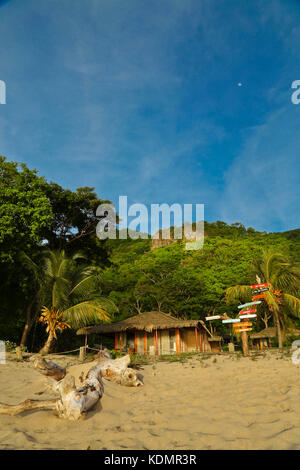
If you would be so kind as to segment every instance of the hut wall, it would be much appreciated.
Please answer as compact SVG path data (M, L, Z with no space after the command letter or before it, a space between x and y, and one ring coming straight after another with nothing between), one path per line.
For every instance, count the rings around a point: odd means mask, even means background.
M208 341L208 335L204 328L200 327L198 330L198 346L200 351L202 352L206 352L211 350L210 345Z
M193 328L183 328L181 331L182 347L182 351L187 352L196 351L196 344L195 329Z
M143 355L144 353L144 331L136 331L136 338L137 354Z
M212 352L220 352L221 350L221 346L219 341L214 341L210 342L211 353Z
M160 330L158 333L158 340L159 338L158 345L158 353L161 354L170 354L170 335L169 330Z
M178 352L190 352L199 350L203 352L211 350L211 346L208 341L208 336L206 331L201 327L197 329L197 340L196 342L195 327L185 327L187 328L157 330L157 338L158 354L175 354L178 348ZM143 355L145 352L149 355L155 355L155 329L150 333L143 331L135 330L129 330L126 332L119 332L115 334L115 345L116 349L122 348L123 351L128 351L132 354L135 350L137 354ZM176 337L176 330L178 334ZM144 350L146 346L147 351Z

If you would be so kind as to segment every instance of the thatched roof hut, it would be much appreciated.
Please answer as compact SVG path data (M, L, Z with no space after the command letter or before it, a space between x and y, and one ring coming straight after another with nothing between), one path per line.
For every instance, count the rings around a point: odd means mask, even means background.
M156 311L147 312L141 313L118 322L87 327L82 328L77 331L77 335L84 335L94 333L108 333L121 332L134 329L141 331L145 331L150 333L154 330L160 330L174 328L198 327L200 323L207 331L209 335L211 335L209 331L202 320L182 320L165 313Z
M255 347L258 349L264 349L268 347L271 347L271 338L273 338L277 337L277 331L276 327L269 327L257 332L252 334L250 337L253 347ZM295 336L300 336L300 331L294 328L288 328L285 334L286 337Z
M253 333L249 338L254 339L273 338L277 336L277 331L276 327L268 327L256 333ZM286 336L299 336L300 334L300 330L298 330L294 328L288 328L286 332L285 333Z
M156 354L168 354L174 352L179 352L195 350L211 350L208 340L211 334L202 320L182 320L165 313L156 311L151 311L138 314L118 322L98 325L82 328L77 331L78 335L98 334L103 335L115 334L115 349L124 349L141 354L152 354L154 350Z

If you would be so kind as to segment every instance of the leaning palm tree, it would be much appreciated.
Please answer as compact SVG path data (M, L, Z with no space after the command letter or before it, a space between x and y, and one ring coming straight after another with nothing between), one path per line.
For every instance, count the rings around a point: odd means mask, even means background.
M42 292L40 296L43 300L43 308L39 320L47 325L48 338L40 352L47 353L49 352L56 338L56 333L68 327L77 328L93 323L105 322L109 322L112 314L116 308L113 302L99 294L99 287L97 281L97 272L95 267L82 264L85 257L78 253L71 257L66 256L65 251L50 251L46 253L43 274Z
M289 315L300 318L300 269L294 265L281 253L270 250L264 250L261 258L254 263L251 269L252 271L262 283L269 283L270 289L266 294L265 302L268 310L272 313L277 330L278 342L279 347L282 347L282 330L285 331L288 321ZM226 289L226 301L230 302L238 300L247 301L251 295L251 286L238 285Z

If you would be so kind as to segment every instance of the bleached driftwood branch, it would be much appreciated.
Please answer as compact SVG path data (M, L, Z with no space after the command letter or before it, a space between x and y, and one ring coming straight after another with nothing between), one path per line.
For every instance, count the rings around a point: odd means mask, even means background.
M91 368L88 372L85 379L79 388L76 388L74 376L65 376L67 371L54 363L39 357L32 358L32 361L35 368L50 380L52 390L59 394L58 398L51 400L27 400L17 405L12 405L0 404L0 414L16 415L25 411L34 410L51 409L56 411L59 417L76 420L78 419L85 413L93 408L101 398L104 392L102 377L108 380L127 386L135 386L142 385L142 382L133 369L128 368L130 361L130 356L129 355L114 360L105 356L98 359L98 363ZM60 381L59 377L63 377Z
M135 387L143 384L141 377L136 372L133 368L127 368L130 363L130 357L131 356L127 355L120 358L114 360L110 359L103 359L105 358L98 359L98 363L100 364L101 368L101 376L106 379L113 382L126 386L131 386Z
M28 399L23 402L17 405L12 405L0 404L0 414L4 414L12 416L19 414L25 411L38 410L46 410L44 409L51 410L49 409L57 410L57 399L47 400L36 400Z
M31 361L33 365L39 372L47 377L50 377L58 381L63 379L65 377L66 373L66 369L58 365L51 361L47 361L39 355L35 355L30 358Z
M32 410L52 409L57 411L59 417L70 419L79 419L81 415L91 409L99 400L102 396L104 391L103 383L101 377L101 365L96 365L90 369L83 384L77 389L75 385L75 378L72 376L67 376L57 382L55 389L59 394L58 398L51 400L27 400L17 405L12 405L0 404L0 414L6 414L13 415L21 413L25 411Z

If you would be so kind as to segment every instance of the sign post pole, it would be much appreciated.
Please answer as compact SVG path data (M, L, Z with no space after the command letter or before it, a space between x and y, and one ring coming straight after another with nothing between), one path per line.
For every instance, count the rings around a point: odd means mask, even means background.
M242 345L243 355L244 357L248 357L249 355L248 337L246 330L241 332Z

